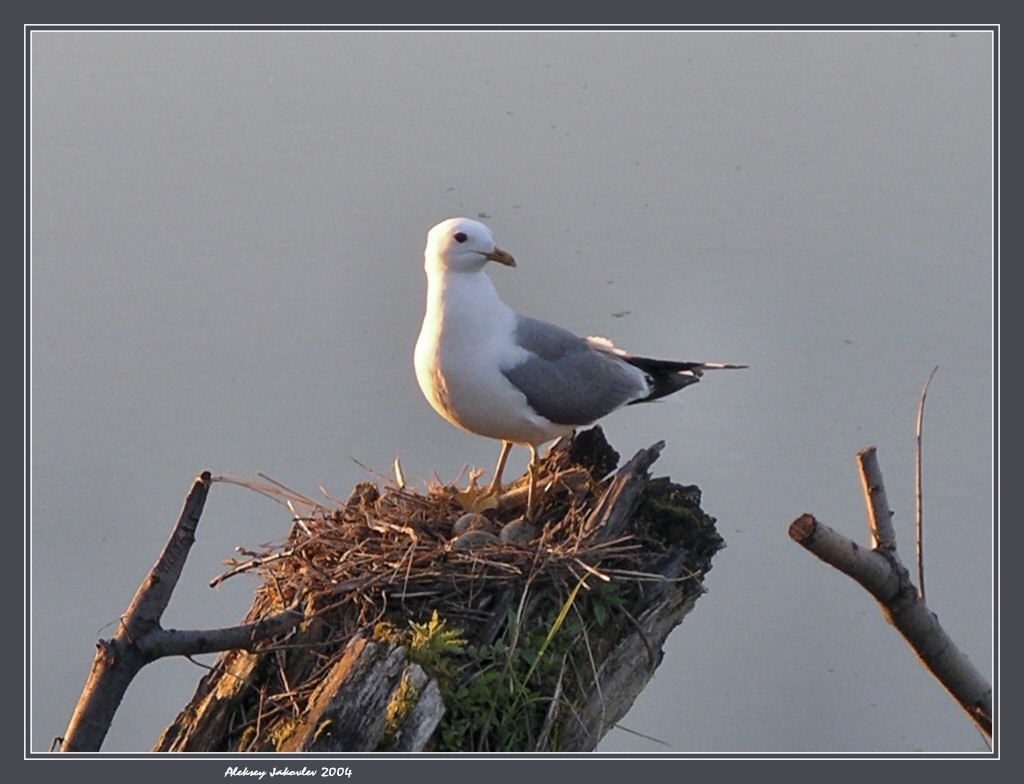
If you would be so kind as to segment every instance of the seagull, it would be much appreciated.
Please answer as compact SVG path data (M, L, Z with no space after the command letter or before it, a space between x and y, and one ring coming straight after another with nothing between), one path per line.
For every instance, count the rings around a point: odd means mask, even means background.
M429 230L424 254L427 283L426 311L413 356L418 386L433 409L452 424L471 433L503 442L490 487L472 499L474 511L496 507L502 475L511 447L517 444L530 449L527 518L531 514L539 465L536 447L589 425L623 406L656 400L698 382L706 369L742 369L745 365L663 360L630 355L603 337L582 338L561 327L517 313L502 301L484 269L489 262L516 268L514 256L496 246L490 228L476 220L460 217L442 221Z

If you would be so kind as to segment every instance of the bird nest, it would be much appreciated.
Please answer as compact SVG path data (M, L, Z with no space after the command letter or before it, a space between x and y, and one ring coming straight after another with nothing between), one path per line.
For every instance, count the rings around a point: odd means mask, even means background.
M646 469L657 457L660 445L642 451L620 471L612 473L619 459L597 427L556 443L542 461L538 483L544 494L529 523L523 522L526 478L506 489L498 508L468 518L455 489L438 484L421 493L395 482L358 484L346 501L315 502L276 485L252 486L288 505L294 521L285 542L259 551L241 551L214 584L241 573L257 573L262 579L246 621L253 621L290 607L301 609L304 620L295 630L255 651L245 688L232 689L230 716L210 747L219 750L272 750L307 709L311 695L354 639L371 637L409 645L414 631L432 629L448 642L453 661L429 661L446 690L448 743L435 747L515 748L506 740L482 736L470 709L451 704L460 684L463 692L494 664L486 656L532 643L562 663L550 670L537 666L538 650L526 656L530 678L550 695L557 677L560 700L572 699L565 673L566 661L588 661L576 674L577 691L593 690L602 658L617 644L607 618L617 616L623 629L639 628L644 613L683 583L695 601L714 552L725 545L700 507L700 490L649 477ZM224 653L186 711L193 718L237 652ZM535 747L550 704L539 713L528 743ZM553 630L565 631L563 646L552 645ZM162 740L173 746L174 724Z

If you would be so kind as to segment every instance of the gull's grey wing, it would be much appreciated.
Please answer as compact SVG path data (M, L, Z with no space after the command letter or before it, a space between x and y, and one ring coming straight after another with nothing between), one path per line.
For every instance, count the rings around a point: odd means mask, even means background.
M557 424L580 426L590 424L614 410L649 394L650 389L641 370L612 354L595 350L584 340L563 328L535 319L519 316L515 335L516 343L532 355L529 359L502 371L506 378L526 396L528 404L540 415Z

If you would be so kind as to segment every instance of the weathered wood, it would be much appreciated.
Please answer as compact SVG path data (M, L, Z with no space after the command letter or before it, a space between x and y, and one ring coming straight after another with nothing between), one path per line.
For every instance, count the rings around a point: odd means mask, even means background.
M682 558L674 564L677 569L667 569L664 582L646 610L636 620L636 625L618 630L613 646L605 656L598 669L598 676L589 700L578 706L572 720L566 720L560 745L563 750L592 751L611 728L626 715L635 700L651 680L664 657L663 647L669 635L693 608L703 589L698 581L672 584L669 580L681 577Z
M642 450L618 472L590 515L584 526L584 535L603 541L614 539L624 534L632 522L648 477L647 470L658 457L664 446L664 442L659 442L647 449Z
M221 750L225 728L231 726L237 707L253 689L257 689L262 668L267 664L266 657L244 651L229 651L218 658L217 668L202 678L188 710L181 713L163 732L154 747L153 751L178 751L211 752Z
M354 750L421 751L443 715L444 708L436 681L427 677L419 666L408 662L404 648L356 638L350 643L343 658L334 666L311 697L307 711L292 736L280 743L278 750L284 752L338 752Z
M703 578L723 542L699 507L699 491L650 477L648 471L664 446L660 443L640 452L602 486L576 524L581 527L572 541L610 543L604 560L578 560L573 592L565 581L538 580L539 570L469 590L464 611L452 621L464 638L475 645L488 646L504 636L512 648L523 645L526 628L510 631L506 623L532 623L534 639L548 628L548 639L534 655L553 663L555 676L525 701L544 707L533 731L523 733L530 746L506 745L490 731L502 717L481 715L481 724L470 729L474 750L591 750L627 711L662 661L664 642L704 591ZM159 751L289 751L348 752L437 749L439 722L471 715L455 703L446 706L446 686L435 675L410 661L404 643L360 632L350 639L341 654L330 654L319 642L327 633L313 613L295 632L250 659L226 654L202 682L194 698L154 748ZM551 493L586 492L574 478L582 465L595 487L617 459L598 429L556 443L542 463ZM505 568L547 557L543 535L539 541L482 544L480 568ZM389 585L383 571L361 579L367 589L398 598L408 588L398 569ZM590 593L609 585L616 598L595 621ZM371 495L346 511L377 509L378 498ZM577 621L573 638L558 636L564 619ZM369 529L396 532L402 527L377 521ZM308 692L299 673L319 672ZM403 534L413 545L424 536L413 527ZM601 545L585 544L581 552L604 552ZM457 560L476 557L449 546ZM331 664L317 670L317 656ZM414 599L391 599L403 607ZM469 659L453 671L466 672ZM507 666L495 661L490 670Z

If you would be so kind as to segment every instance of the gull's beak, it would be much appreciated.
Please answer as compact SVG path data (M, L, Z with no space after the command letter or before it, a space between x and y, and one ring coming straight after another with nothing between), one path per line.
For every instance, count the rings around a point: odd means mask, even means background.
M507 266L513 267L517 267L514 257L510 254L504 251L499 248L495 247L493 251L487 254L484 254L488 260L497 262Z

